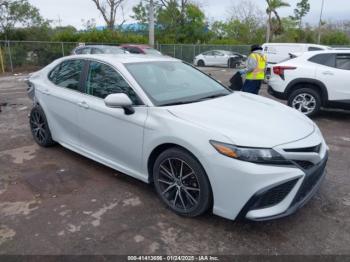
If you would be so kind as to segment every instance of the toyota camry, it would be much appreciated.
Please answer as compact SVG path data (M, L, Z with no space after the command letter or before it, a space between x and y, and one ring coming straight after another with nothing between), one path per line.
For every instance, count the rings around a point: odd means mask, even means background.
M318 127L310 120L299 112L273 100L240 92L232 92L220 83L188 64L170 57L122 55L79 55L61 58L31 76L28 81L33 99L33 106L30 116L30 125L34 140L41 146L47 147L59 144L86 157L140 180L153 185L160 198L169 209L182 216L195 217L207 211L231 220L242 218L258 221L278 218L291 214L306 203L317 191L325 175L328 148Z

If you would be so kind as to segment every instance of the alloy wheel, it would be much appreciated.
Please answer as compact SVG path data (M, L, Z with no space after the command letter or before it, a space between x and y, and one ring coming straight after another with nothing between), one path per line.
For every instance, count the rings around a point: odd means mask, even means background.
M162 196L168 204L174 209L180 212L190 212L196 209L198 206L200 198L200 184L197 176L193 169L190 166L190 165L183 160L175 158L168 158L163 161L159 167L159 172L158 181L159 186Z
M41 143L45 143L45 141L47 137L47 127L46 122L42 115L37 111L36 111L32 113L30 117L30 123L32 131L33 134L40 144Z
M302 94L298 94L293 100L292 103L292 107L297 110L306 115L310 114L315 110L317 105L316 98L310 94L306 93L300 93Z

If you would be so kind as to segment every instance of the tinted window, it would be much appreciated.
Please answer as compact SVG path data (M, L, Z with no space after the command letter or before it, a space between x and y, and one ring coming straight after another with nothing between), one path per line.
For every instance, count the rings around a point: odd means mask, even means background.
M103 54L103 51L97 48L93 48L91 52L93 54Z
M208 56L213 56L213 51L210 51L203 53L203 55Z
M87 82L86 85L87 89L87 93L92 95L103 99L111 94L120 93L124 93L129 96L135 105L139 105L140 102L136 94L133 90L119 73L109 66L96 62L91 62L90 64Z
M324 50L324 49L316 47L310 47L309 46L308 51L319 51Z
M90 54L91 52L91 48L83 48L81 54Z
M67 88L74 90L79 90L79 83L84 64L84 60L71 60L63 62L59 65L50 73L49 78L53 83L59 86Z
M308 60L311 62L312 62L323 65L331 67L335 67L335 55L333 54L321 54L314 56Z
M82 54L83 49L81 48L77 49L73 52L76 54Z
M214 51L213 54L216 56L224 56L224 54L218 51Z
M141 54L142 53L138 48L134 47L130 47L129 49L128 47L128 51L133 54Z
M350 55L348 54L338 54L336 60L336 67L339 69L346 70L350 70Z

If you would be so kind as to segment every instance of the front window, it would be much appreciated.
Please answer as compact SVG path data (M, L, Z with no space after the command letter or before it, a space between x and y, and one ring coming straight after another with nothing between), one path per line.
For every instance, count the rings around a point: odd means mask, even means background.
M157 106L161 106L177 104L197 102L202 100L230 94L231 92L223 86L203 73L193 67L181 62L148 62L146 63L133 63L125 65L134 78L148 95L152 101Z
M119 93L124 93L129 96L129 98L133 101L134 105L139 105L141 104L138 97L134 91L119 73L109 66L98 62L90 62L87 81L86 80L86 85L87 93L96 97L104 99L109 95Z
M336 60L336 67L339 69L346 70L350 70L350 54L338 54Z

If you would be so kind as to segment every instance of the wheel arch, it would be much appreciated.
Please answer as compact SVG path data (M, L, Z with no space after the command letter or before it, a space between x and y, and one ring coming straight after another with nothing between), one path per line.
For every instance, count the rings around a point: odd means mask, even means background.
M326 86L320 81L315 79L305 78L299 78L301 79L296 79L290 82L287 87L285 92L288 99L292 92L298 89L303 88L310 87L316 91L321 95L322 105L324 105L328 103L328 92Z
M165 151L171 148L176 148L181 149L185 151L191 155L194 159L198 161L198 162L202 167L205 172L205 168L197 156L188 149L185 147L176 143L163 143L161 144L160 144L153 149L150 154L147 161L148 180L150 183L154 183L153 182L152 170L155 162L159 155L163 153ZM208 177L209 182L210 184L210 181Z
M185 147L175 143L163 143L154 148L148 158L147 165L148 176L148 180L150 184L153 184L154 180L153 182L152 170L156 160L160 154L168 149L172 148L176 148L181 149L185 151L193 157L199 164L203 169L209 183L210 193L209 192L210 196L209 210L211 210L212 211L214 203L214 198L212 186L210 179L207 174L205 169L203 165L196 155L189 150Z

